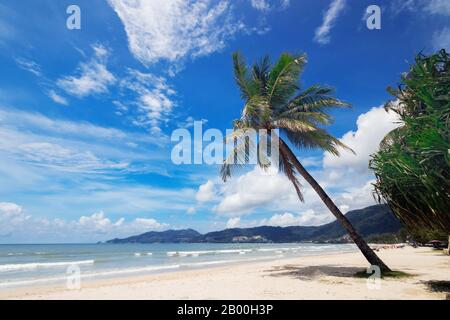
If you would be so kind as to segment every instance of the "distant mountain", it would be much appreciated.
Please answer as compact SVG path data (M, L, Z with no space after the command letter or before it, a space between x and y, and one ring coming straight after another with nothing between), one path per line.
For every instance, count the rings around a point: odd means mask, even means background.
M333 222L319 226L301 226L279 227L265 226L250 228L238 228L228 229L221 231L211 232L203 235L192 229L184 230L172 230L161 232L148 232L141 235L131 237L124 239L115 239L106 242L109 243L164 243L171 242L178 243L182 242L193 243L205 242L212 243L247 242L273 242L277 243L298 242L346 242L349 240L346 232L337 220ZM402 226L386 205L375 205L363 209L355 210L349 212L345 215L362 236L366 238L389 234L391 235L399 232Z
M159 232L154 232L154 231L135 236L133 236L123 239L114 239L106 242L109 243L177 243L194 242L198 241L201 242L202 238L202 234L192 229L188 229L184 230L170 230Z

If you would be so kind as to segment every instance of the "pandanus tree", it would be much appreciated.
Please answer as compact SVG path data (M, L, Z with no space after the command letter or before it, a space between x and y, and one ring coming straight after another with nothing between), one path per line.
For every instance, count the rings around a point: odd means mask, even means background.
M381 200L386 201L391 208L393 212L411 233L430 231L439 231L450 235L450 131L449 127L450 119L450 56L444 49L427 57L421 54L417 56L409 71L402 76L400 84L396 89L391 88L387 90L396 98L385 106L386 110L397 114L401 124L398 128L390 132L382 141L378 152L371 156L370 167L374 170L376 177L375 190Z
M298 175L302 176L317 193L326 206L345 229L371 265L378 265L382 271L391 271L368 245L324 190L299 161L287 142L288 141L295 147L299 149L319 149L338 156L339 148L350 149L326 131L325 127L332 123L333 119L329 112L332 108L349 107L347 103L341 101L334 97L332 88L316 85L300 91L299 80L306 61L306 55L293 55L286 53L282 54L276 63L271 64L268 57L264 57L261 61L249 68L240 53L233 53L233 59L235 79L245 103L242 113L241 118L234 121L234 139L247 130L266 130L271 133L275 129L279 131L278 141L279 169L292 182L300 201L304 201ZM221 170L221 174L224 181L230 178L234 168L241 166L232 161L225 161ZM243 145L235 142L233 155L241 151ZM268 164L258 156L258 164L266 169Z

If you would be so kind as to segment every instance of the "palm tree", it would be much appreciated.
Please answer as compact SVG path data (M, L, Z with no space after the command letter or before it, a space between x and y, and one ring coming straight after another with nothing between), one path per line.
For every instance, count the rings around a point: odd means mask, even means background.
M256 63L249 69L240 53L233 53L235 80L240 89L242 98L245 102L241 118L234 121L234 127L233 140L238 135L246 130L256 130L265 129L268 133L275 128L297 148L320 149L339 156L338 146L351 150L330 134L322 127L330 124L333 119L327 111L334 107L348 107L349 105L333 97L333 90L327 87L314 85L301 92L298 83L307 59L305 55L282 54L276 63L272 66L267 56L262 59L260 63ZM382 271L391 271L367 244L318 183L303 166L283 138L279 136L279 168L293 184L300 201L303 201L300 184L296 174L301 175L317 193L328 208L345 229L371 265L378 265ZM221 174L224 181L231 176L233 168L240 165L226 160L221 168ZM232 155L236 155L240 146L235 143ZM267 167L265 163L257 162L262 167ZM248 139L243 143L248 145Z

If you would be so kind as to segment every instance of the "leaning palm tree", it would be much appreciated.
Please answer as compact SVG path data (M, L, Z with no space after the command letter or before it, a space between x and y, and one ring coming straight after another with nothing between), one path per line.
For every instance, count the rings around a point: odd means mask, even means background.
M292 183L300 200L304 201L297 174L301 175L317 193L328 208L345 229L371 265L378 265L382 271L391 271L368 245L334 203L324 190L303 166L284 139L285 138L297 148L320 149L338 156L338 148L350 149L328 133L323 127L330 124L333 119L327 111L334 107L348 107L349 105L333 97L333 90L327 87L316 85L310 87L301 92L299 86L299 79L306 61L306 55L282 54L275 64L271 65L267 56L249 70L242 56L238 53L233 53L235 80L240 89L242 98L245 102L241 118L234 121L234 131L231 137L235 139L247 130L266 130L271 133L275 128L280 132L279 141L279 168ZM230 177L234 168L241 166L235 162L225 160L221 170L221 174L224 182ZM234 156L243 149L248 150L248 139L244 139L243 144L235 143L231 156ZM267 168L267 162L258 157L258 163L262 168Z

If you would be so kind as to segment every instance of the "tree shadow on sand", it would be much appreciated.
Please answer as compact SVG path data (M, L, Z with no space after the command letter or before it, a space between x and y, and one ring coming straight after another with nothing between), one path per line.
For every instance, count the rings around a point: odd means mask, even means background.
M425 283L430 290L434 292L443 292L449 294L450 292L450 281L440 280L432 280L430 281L426 281Z
M362 268L360 267L347 267L331 265L305 266L285 265L287 266L278 267L265 271L268 273L267 276L282 277L290 277L302 280L313 280L318 277L327 276L350 278L354 278L357 272L361 272Z
M432 280L424 282L428 289L433 292L437 292L446 294L446 300L450 300L450 281L442 280Z

